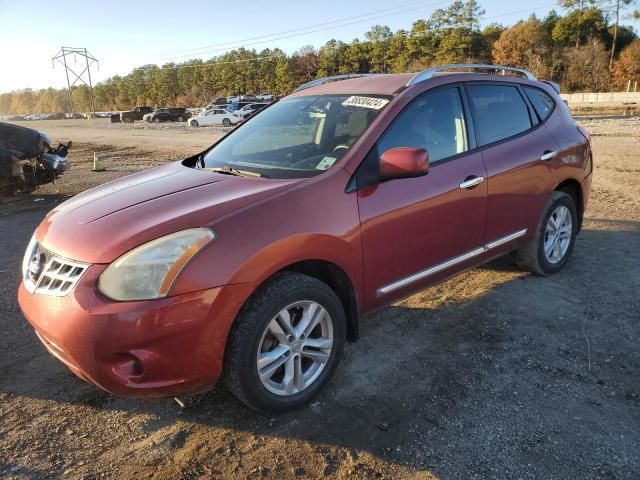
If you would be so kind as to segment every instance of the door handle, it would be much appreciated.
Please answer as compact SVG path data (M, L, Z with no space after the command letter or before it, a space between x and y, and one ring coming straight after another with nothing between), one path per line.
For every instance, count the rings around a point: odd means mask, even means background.
M467 189L471 188L480 184L484 181L484 177L482 176L477 176L466 180L461 183L460 182L459 188L462 189Z
M550 160L556 157L557 156L557 152L556 151L546 150L540 158L541 161L545 161Z

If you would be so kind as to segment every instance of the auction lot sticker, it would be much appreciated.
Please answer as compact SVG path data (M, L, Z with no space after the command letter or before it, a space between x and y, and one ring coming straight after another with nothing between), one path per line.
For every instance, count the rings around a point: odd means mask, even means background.
M382 98L359 96L351 96L341 104L344 106L355 106L373 109L378 110L384 107L390 101Z

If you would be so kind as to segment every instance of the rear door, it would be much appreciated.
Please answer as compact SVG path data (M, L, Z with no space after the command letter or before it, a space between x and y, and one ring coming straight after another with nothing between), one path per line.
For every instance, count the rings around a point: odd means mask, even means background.
M474 82L465 85L472 114L476 141L486 165L488 178L488 194L485 245L496 254L513 248L514 244L533 235L543 208L553 187L549 164L542 159L547 153L556 151L558 147L555 140L539 120L520 86L516 83Z
M368 309L377 306L434 282L463 268L482 255L486 212L486 184L483 180L486 174L481 153L471 153L466 128L467 118L464 112L461 91L456 85L425 92L412 101L394 120L364 160L356 174L363 249L365 285ZM379 181L379 159L383 152L396 147L413 147L426 148L430 157L430 172L423 177Z

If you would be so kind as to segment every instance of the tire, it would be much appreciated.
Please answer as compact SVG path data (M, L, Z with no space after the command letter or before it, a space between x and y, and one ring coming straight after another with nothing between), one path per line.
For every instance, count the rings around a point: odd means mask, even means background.
M326 284L312 277L292 272L283 272L275 275L255 292L240 312L230 333L225 354L223 381L234 396L251 408L259 412L284 412L303 406L321 391L332 375L343 353L346 334L346 320L344 310L338 297ZM319 319L308 323L316 325L304 335L303 318ZM263 379L259 376L259 354L266 363L261 368ZM279 340L272 334L279 331ZM314 311L310 309L313 304L318 305ZM308 355L318 356L318 360Z
M225 117L222 121L222 125L226 127L227 127L231 126L231 122L230 119L226 118Z
M178 122L183 122L184 120L185 119L181 116L180 115L177 119Z
M190 122L190 126L192 127L196 127L195 128L199 127L199 123L195 120L193 120Z
M159 124L160 122L160 118L158 117L156 117L153 119L154 123Z
M516 250L515 255L516 262L521 269L543 276L556 273L562 269L571 255L577 233L578 221L577 209L573 198L565 192L554 191L544 210L533 239L528 243ZM553 247L549 254L549 249L545 250L545 245ZM561 223L559 230L555 226L556 222ZM566 223L567 219L572 223L569 227Z

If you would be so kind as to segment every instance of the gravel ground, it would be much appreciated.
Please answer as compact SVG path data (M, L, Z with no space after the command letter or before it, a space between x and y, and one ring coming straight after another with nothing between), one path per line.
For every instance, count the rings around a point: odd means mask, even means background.
M344 363L315 404L293 413L265 418L245 409L221 387L195 399L183 410L171 399L143 401L113 397L75 378L41 346L20 313L14 297L21 255L33 230L50 208L67 196L110 179L198 151L219 132L103 125L37 127L62 140L62 131L77 142L71 153L73 168L55 184L43 187L33 195L0 202L0 266L0 478L151 478L164 479L231 478L323 478L460 479L510 478L535 479L640 479L640 173L640 119L581 120L594 135L595 173L591 202L571 260L560 274L542 279L521 272L506 258L470 271L363 318L361 341L347 346ZM107 158L107 172L89 172L93 150Z

